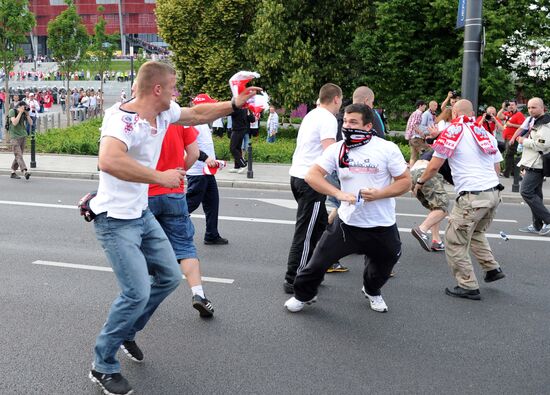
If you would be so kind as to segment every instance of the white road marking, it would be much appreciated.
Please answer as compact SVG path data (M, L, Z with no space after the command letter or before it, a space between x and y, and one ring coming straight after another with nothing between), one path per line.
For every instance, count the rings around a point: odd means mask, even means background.
M58 262L38 260L31 263L33 264L48 266L67 268L88 270L108 272L112 272L112 268L108 267L77 264ZM227 284L233 284L235 280L233 279L221 278L211 277L207 277L203 276L201 281L209 282ZM184 279L186 278L183 274L182 277Z
M290 209L297 209L297 201L290 199L275 199L253 198L240 198L234 197L230 199L245 200L254 200ZM417 217L420 218L426 217L427 214L418 214L400 213L396 213L397 216ZM514 220L498 219L494 219L493 222L516 223L519 221Z
M224 220L241 222L262 223L289 225L295 225L295 221L291 220L284 220L260 218L234 217L229 216L220 216L218 220ZM0 204L28 206L52 208L77 209L76 205L45 204L41 203L26 202L6 201L0 200ZM525 240L550 242L550 237L540 236L535 236L513 235L508 234L509 240ZM500 238L500 234L485 234L489 238ZM191 217L204 219L206 217L201 214L192 214ZM512 220L501 220L495 219L494 222L510 222L515 223L518 221ZM410 233L411 228L399 228L400 232ZM402 215L424 217L424 215L416 214L398 214L396 215ZM243 198L249 200L260 200L262 199L257 199ZM278 200L285 200L283 199L275 199Z
M224 220L242 222L265 223L277 224L290 225L295 225L295 221L291 220L283 220L271 219L255 218L239 217L223 216L219 216L218 219L220 220ZM205 215L201 214L191 214L191 218L198 218L205 219Z
M72 205L52 204L40 203L30 202L8 201L0 200L0 204L10 205L25 206L39 207L52 208L74 209L77 209L77 205L76 203Z

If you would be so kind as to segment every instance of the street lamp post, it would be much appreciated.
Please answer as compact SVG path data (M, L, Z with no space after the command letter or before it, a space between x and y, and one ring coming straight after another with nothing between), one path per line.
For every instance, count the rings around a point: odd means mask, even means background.
M477 113L478 105L478 97L480 68L481 42L483 25L482 18L482 6L483 2L480 0L468 1L466 4L466 12L464 38L464 48L462 78L462 97L471 101L473 105L474 112Z
M133 63L134 57L134 47L132 44L129 48L130 52L130 61L131 71L130 82L131 82L130 93L132 90L132 88L134 80L134 61Z

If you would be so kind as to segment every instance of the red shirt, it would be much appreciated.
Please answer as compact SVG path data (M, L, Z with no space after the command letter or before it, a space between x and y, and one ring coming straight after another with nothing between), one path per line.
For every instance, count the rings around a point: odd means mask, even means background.
M483 120L483 116L479 116L476 120L476 124L482 127L494 136L494 132L496 128L496 122L493 121L489 122Z
M506 127L503 131L503 138L506 140L510 140L513 135L515 132L523 122L525 119L525 117L521 112L517 111L516 112L512 114L511 112L504 112L505 120L506 122L514 124L515 124L519 125L515 127Z
M185 162L184 158L185 152L185 147L189 145L195 141L198 135L198 131L192 127L186 127L176 124L171 124L168 128L162 144L161 152L156 170L161 171L185 167ZM184 184L182 180L179 188L166 188L156 184L150 184L148 195L153 196L174 193L184 193Z

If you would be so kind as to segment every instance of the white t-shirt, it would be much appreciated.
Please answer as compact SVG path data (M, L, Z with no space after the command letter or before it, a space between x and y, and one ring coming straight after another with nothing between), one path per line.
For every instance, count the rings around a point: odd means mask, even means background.
M349 168L339 168L339 156L343 141L333 144L326 149L316 163L330 174L336 170L341 184L340 190L357 195L360 189L372 188L381 189L393 183L393 178L401 175L407 170L407 164L398 146L394 143L374 136L368 144L350 150L348 154L349 162ZM354 206L343 201L338 210L339 217L348 225L364 228L369 228L381 226L391 226L396 223L395 208L395 198L387 198L369 202L364 202Z
M309 169L322 154L323 152L321 141L327 139L336 139L336 136L338 127L336 118L331 112L324 108L318 107L307 114L304 118L299 129L295 151L292 160L292 165L289 171L290 176L304 179Z
M148 121L139 118L138 113L128 112L114 106L106 111L101 128L101 137L110 136L122 141L127 147L128 155L144 166L155 169L159 158L163 139L169 124L179 120L181 112L180 106L176 102L171 102L170 109L159 114L156 119L157 129L152 128ZM119 219L135 219L141 217L142 211L147 208L148 196L148 184L124 181L100 170L99 177L99 185L97 195L90 203L92 209L96 215L107 211L107 216Z
M223 128L223 117L216 119L213 123L213 127L219 128Z
M498 176L493 165L503 160L501 153L498 150L494 155L485 154L479 146L470 129L464 128L463 135L453 154L450 158L435 151L433 156L438 158L447 159L451 170L454 183L454 188L457 193L464 191L482 191L497 186L499 182ZM487 133L494 147L497 148L497 140L489 133Z
M207 154L211 159L216 159L215 155L215 151L211 130L207 124L194 126L199 133L196 140L198 145L199 149ZM190 169L187 170L187 175L196 176L200 175L204 175L203 170L204 166L206 166L205 162L197 160Z

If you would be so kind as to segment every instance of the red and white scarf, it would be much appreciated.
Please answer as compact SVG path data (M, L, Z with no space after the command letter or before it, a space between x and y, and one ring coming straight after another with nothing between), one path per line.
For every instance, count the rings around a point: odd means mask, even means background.
M442 132L433 144L432 147L435 151L447 157L451 157L453 154L462 137L465 130L470 131L474 137L480 148L485 154L493 155L497 152L497 148L493 146L488 133L485 129L474 122L474 119L466 116L461 116L452 120L451 125L444 130Z

